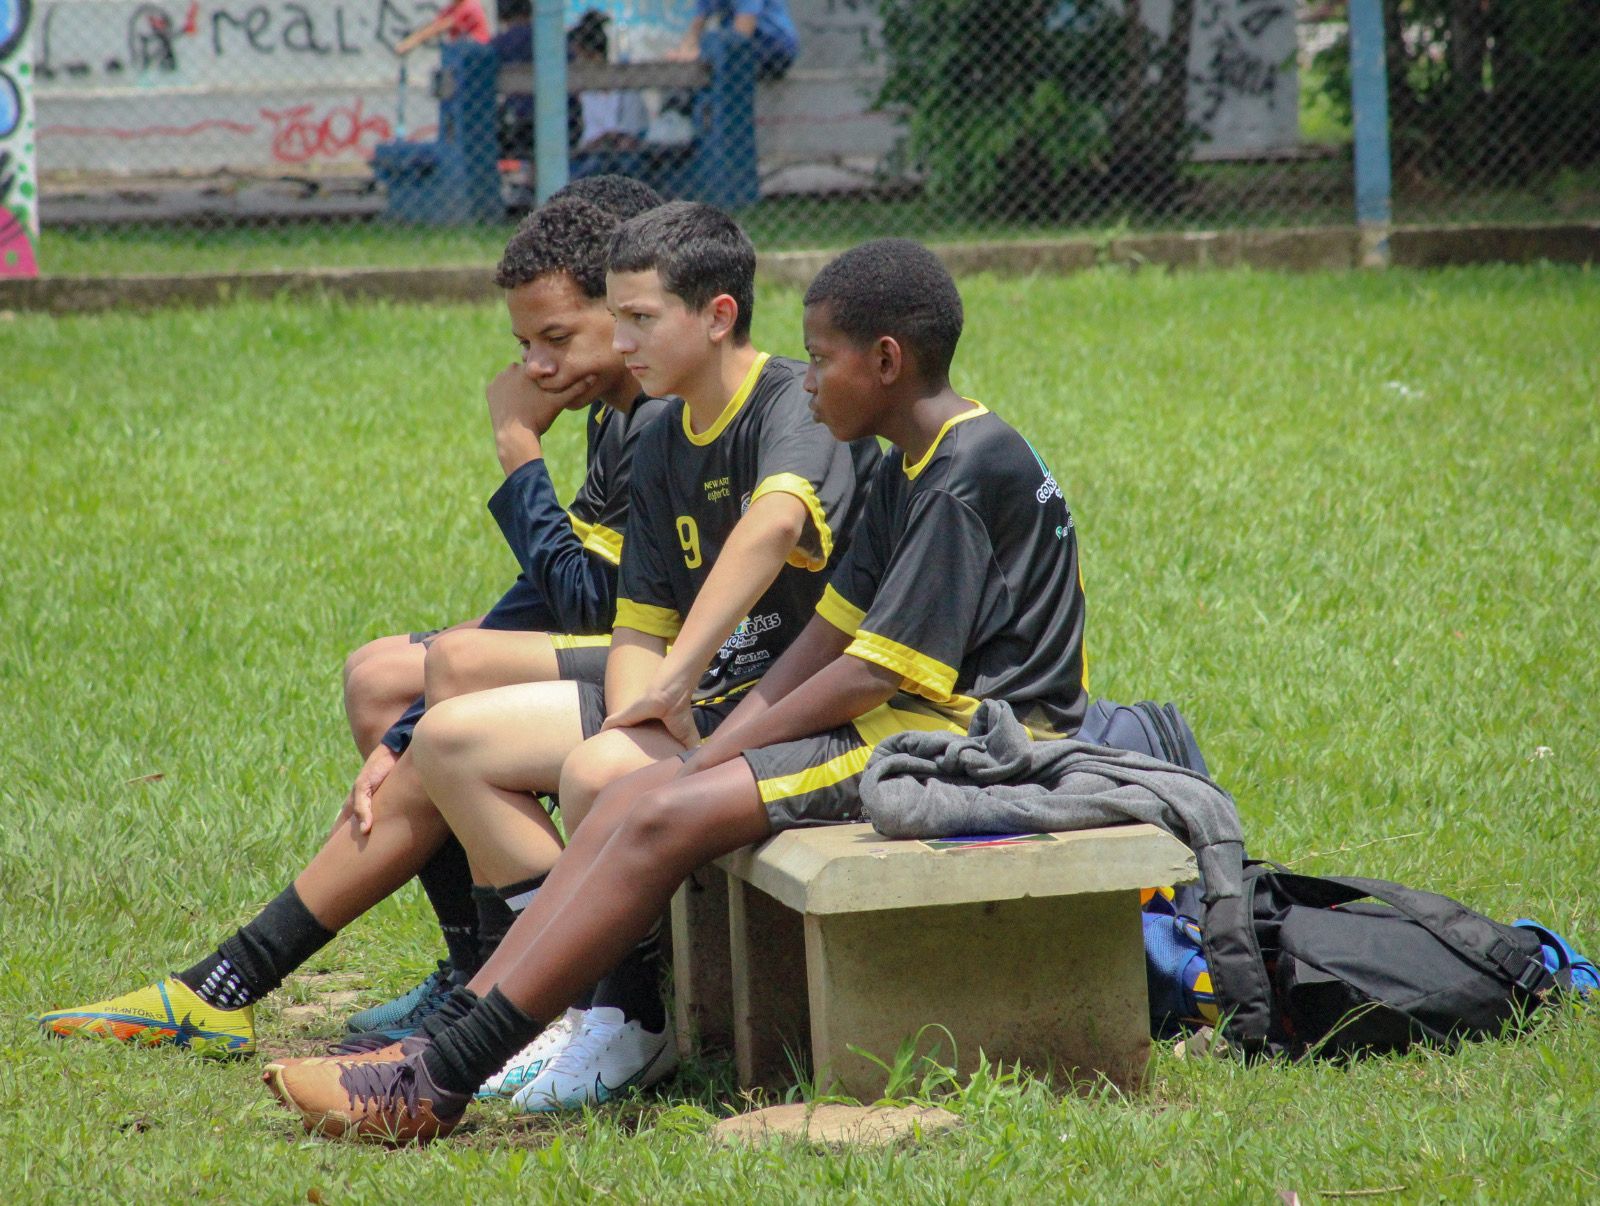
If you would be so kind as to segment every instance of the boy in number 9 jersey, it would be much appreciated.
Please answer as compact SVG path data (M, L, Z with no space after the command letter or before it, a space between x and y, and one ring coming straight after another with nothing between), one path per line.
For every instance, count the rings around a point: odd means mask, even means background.
M883 435L900 449L878 468L870 503L819 613L717 731L687 756L632 773L602 793L535 901L474 987L477 1001L425 1041L364 1063L305 1063L281 1068L273 1087L309 1127L388 1141L426 1140L452 1131L481 1080L561 1009L580 985L614 964L658 918L687 874L714 858L788 827L852 821L859 811L858 779L874 743L898 728L963 729L978 696L1004 698L1039 735L1071 734L1084 713L1083 604L1072 521L1053 479L1026 441L997 416L952 391L947 371L963 322L956 286L930 251L906 240L883 240L848 251L819 274L806 296L807 387L815 413L840 440Z

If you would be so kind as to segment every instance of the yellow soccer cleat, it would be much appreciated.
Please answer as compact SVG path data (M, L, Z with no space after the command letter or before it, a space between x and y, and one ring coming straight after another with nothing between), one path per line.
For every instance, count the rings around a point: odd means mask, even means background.
M171 977L120 996L84 1006L43 1014L38 1019L43 1030L60 1037L94 1037L150 1046L174 1045L234 1056L250 1055L255 1050L252 1006L228 1011L206 1003L181 981Z

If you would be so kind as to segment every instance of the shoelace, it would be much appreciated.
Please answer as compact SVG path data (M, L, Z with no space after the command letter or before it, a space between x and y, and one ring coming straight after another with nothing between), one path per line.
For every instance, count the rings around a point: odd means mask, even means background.
M390 1110L403 1105L406 1113L413 1115L417 1113L419 1100L418 1069L411 1059L395 1062L368 1062L347 1064L341 1070L339 1080L354 1108L368 1102L378 1110Z
M585 1064L610 1042L619 1028L608 1023L590 1025L586 1023L579 1027L577 1032L549 1066L550 1072L568 1075L583 1070Z
M564 1016L559 1019L539 1035L507 1062L503 1072L509 1072L526 1063L535 1051L552 1043L561 1040L573 1032L573 1023Z

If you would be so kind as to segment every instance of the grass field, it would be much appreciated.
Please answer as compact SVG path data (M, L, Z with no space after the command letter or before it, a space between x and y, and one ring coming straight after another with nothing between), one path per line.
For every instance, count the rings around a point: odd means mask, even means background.
M469 615L514 572L481 504L497 483L479 385L512 351L503 316L491 309L279 304L138 316L0 319L0 693L0 948L0 1180L13 1200L315 1202L762 1200L1277 1202L1279 1189L1324 1201L1576 1201L1600 1197L1600 1063L1596 1011L1568 1007L1523 1040L1344 1066L1256 1067L1155 1056L1146 1097L1065 1097L1007 1075L979 1080L949 1102L966 1123L952 1138L894 1153L721 1152L703 1137L713 1118L737 1107L722 1066L696 1068L665 1095L551 1124L481 1109L469 1133L428 1150L394 1153L307 1141L245 1066L38 1038L28 1014L127 988L192 959L283 887L321 837L357 765L337 702L341 658L364 638ZM1531 914L1599 949L1600 753L1595 622L1600 613L1600 275L1535 268L1337 276L1089 274L1066 279L971 280L957 383L1033 435L1075 508L1082 543L1095 692L1181 702L1219 778L1238 798L1252 850L1315 872L1381 875L1451 893L1499 918ZM421 898L411 888L345 932L283 996L313 1006L329 985L359 988L364 1003L410 985L436 957ZM758 343L797 350L798 297L771 292L759 304ZM338 1015L271 1010L262 1027L275 1050L336 1029ZM572 430L552 441L557 478L570 489L581 450Z

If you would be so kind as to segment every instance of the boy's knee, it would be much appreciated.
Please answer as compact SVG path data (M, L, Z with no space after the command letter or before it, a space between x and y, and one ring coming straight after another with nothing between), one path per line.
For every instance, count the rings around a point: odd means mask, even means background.
M466 756L476 745L478 726L472 722L471 708L451 699L436 706L430 706L416 725L409 749L417 767L425 776L436 772L442 766Z
M424 663L424 690L430 705L467 693L475 689L472 683L482 661L475 640L477 629L463 629L441 633L433 642L427 653Z
M399 634L375 638L365 643L353 651L346 657L343 668L343 680L347 685L358 670L393 653L398 649L405 649L411 642L408 634Z
M704 811L695 807L685 791L677 782L648 790L632 803L622 824L622 839L628 848L639 852L664 853L686 841L692 841L696 827L696 819Z
M568 801L590 804L609 786L632 771L638 769L637 754L630 758L616 745L617 739L613 734L602 733L586 741L571 753L563 764L561 773L560 796L565 806Z

